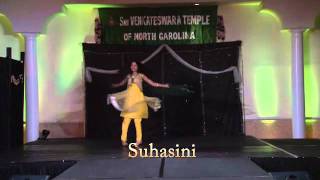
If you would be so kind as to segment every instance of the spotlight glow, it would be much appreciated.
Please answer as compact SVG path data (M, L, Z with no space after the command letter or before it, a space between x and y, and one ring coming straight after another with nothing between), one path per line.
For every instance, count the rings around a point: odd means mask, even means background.
M249 2L237 3L237 5L242 6L260 6L261 4L261 2L259 1L255 1L257 2Z
M266 66L262 66L255 68L254 75L253 83L254 85L254 97L256 101L256 103L257 113L259 117L276 117L278 114L279 96L278 98L276 76L274 67L265 65Z
M267 9L263 9L259 11L261 12L260 13L263 15L267 15L271 16L276 19L278 23L282 23L280 18L279 17L274 11Z
M307 125L311 125L319 121L315 119L306 119L305 121Z
M24 37L19 33L15 33L13 29L12 23L10 21L5 15L0 13L0 55L1 57L5 57L6 53L6 47L11 47L12 49L12 58L18 60L20 60L20 53L22 50L23 52L25 48L24 41Z
M312 56L311 41L310 43L311 39L310 34L311 33L310 29L309 29L304 32L304 41L303 45L304 55L304 82L305 88L304 86L305 94L305 113L307 117L315 117L319 116L319 85L317 76L318 66L315 62L314 58L317 58Z
M264 124L270 125L276 122L276 120L262 120L260 121Z

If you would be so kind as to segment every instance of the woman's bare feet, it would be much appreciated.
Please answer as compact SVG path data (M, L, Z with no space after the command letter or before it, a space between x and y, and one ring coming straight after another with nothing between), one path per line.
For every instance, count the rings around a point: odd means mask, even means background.
M122 141L122 146L128 146L128 143L124 141Z
M141 141L137 141L135 144L135 147L138 148L139 148L142 143Z

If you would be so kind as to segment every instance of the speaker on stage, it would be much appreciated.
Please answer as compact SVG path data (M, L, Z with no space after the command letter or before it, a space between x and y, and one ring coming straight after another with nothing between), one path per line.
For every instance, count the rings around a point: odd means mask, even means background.
M49 176L47 175L14 175L9 179L12 180L49 180Z
M304 171L286 171L284 172L271 172L272 177L276 180L311 180L311 178L310 178L308 173Z
M20 61L9 58L11 56L11 52L6 52L9 53L6 57L0 57L0 92L1 96L0 105L0 151L12 149L21 146L23 143L23 108L24 86L24 64Z

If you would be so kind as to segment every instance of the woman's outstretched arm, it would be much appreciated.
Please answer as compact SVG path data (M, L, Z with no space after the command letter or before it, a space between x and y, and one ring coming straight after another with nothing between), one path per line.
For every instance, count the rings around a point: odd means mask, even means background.
M117 83L113 83L112 86L114 88L119 87L125 85L128 80L128 76L126 76L121 82Z
M140 75L142 75L142 79L150 85L154 87L158 87L169 88L169 84L164 84L158 83L153 81L143 74Z

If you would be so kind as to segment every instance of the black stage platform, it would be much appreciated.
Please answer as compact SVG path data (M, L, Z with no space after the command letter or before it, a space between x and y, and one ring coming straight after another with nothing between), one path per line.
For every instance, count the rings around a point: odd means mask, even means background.
M128 148L121 147L120 144L107 140L69 139L50 139L46 141L39 141L27 144L21 149L8 152L2 152L0 158L0 179L6 178L13 174L48 174L51 178L63 180L70 179L168 179L172 180L189 179L228 179L232 180L249 179L265 180L273 178L271 173L275 174L278 172L300 173L301 176L306 175L313 179L318 178L317 172L320 172L320 163L319 159L320 149L320 140L260 140L253 137L186 137L166 139L154 142L156 147L163 147L167 148L174 147L178 144L182 147L190 147L192 143L196 145L196 158L128 158ZM61 173L62 166L68 169ZM56 170L52 167L56 164ZM34 169L30 170L33 165Z

